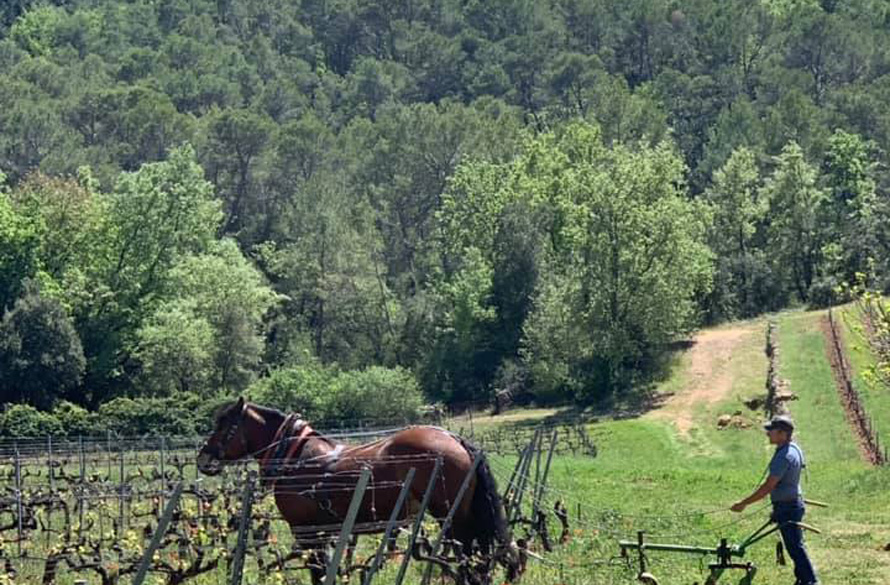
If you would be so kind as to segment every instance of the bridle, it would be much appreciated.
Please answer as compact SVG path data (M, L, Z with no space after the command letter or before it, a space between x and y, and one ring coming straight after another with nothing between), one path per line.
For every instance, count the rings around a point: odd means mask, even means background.
M215 446L215 453L208 453L213 457L219 461L224 461L225 454L230 444L234 439L236 434L240 434L240 438L243 446L247 449L247 441L243 431L242 421L249 404L245 401L235 422L229 426L222 440L217 442Z

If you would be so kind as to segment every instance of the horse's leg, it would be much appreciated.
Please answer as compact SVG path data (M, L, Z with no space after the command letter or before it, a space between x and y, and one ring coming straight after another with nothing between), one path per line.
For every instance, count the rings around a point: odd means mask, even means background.
M473 513L473 498L477 483L473 477L454 514L451 525L444 537L455 540L460 543L460 546L455 546L455 553L470 556L473 552L473 541L476 535L477 528L475 525L477 521ZM456 489L452 493L455 498L458 491ZM465 479L461 477L461 482Z
M308 563L312 585L322 585L325 580L329 557L325 543L320 545L314 545L308 559Z
M357 547L358 539L358 534L352 534L350 541L347 547L345 556L341 565L341 573L348 575L352 568L354 559L354 554Z

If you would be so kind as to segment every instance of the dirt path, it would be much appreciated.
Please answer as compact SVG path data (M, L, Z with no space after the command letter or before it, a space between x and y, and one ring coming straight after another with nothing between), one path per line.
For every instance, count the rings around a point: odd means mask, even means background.
M746 324L741 326L704 331L696 335L686 357L687 370L685 383L681 389L668 397L662 406L651 413L652 417L674 422L681 436L686 436L694 425L695 409L702 404L708 406L718 403L730 395L733 383L733 373L730 364L735 349L749 336L757 333L760 329L757 324Z

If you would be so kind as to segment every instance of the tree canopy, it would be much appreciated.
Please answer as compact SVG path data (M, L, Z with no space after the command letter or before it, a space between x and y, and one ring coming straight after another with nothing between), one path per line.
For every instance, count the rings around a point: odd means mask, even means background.
M672 343L701 324L751 316L795 304L826 305L844 298L842 284L869 270L878 288L890 288L890 199L888 195L890 6L875 1L707 0L679 3L662 0L440 1L58 0L16 0L0 5L0 352L3 399L48 408L61 403L94 409L112 400L229 395L308 367L344 382L315 386L359 393L372 380L412 392L411 377L430 400L464 403L486 400L507 387L537 402L591 401L624 396L643 390ZM28 342L52 333L58 346L48 353Z

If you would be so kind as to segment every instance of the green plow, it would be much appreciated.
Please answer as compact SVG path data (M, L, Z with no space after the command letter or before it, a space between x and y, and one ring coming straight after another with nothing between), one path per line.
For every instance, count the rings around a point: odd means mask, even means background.
M719 578L728 570L743 570L744 574L738 585L752 585L757 569L753 562L740 562L748 549L765 538L780 530L782 526L790 524L821 535L821 530L801 522L788 522L781 525L769 520L738 544L729 544L727 538L721 538L717 547L707 547L676 544L647 542L643 531L637 532L637 541L621 540L619 544L622 558L630 559L630 551L636 551L639 564L638 580L647 585L658 585L658 581L654 575L647 571L646 551L671 552L715 556L717 561L708 564L709 574L704 585L716 585ZM822 502L806 500L807 504L819 507L828 507Z

